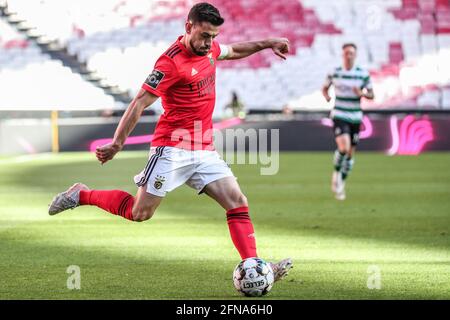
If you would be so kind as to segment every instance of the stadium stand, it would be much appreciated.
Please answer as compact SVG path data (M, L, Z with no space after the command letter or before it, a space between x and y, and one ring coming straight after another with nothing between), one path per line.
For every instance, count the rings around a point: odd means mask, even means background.
M93 86L79 75L73 72L59 61L53 59L47 54L43 53L37 45L27 40L13 28L0 18L0 86L3 90L0 99L0 108L28 108L35 109L65 106L78 108L83 107L114 108L116 103L112 97L107 95L100 89Z
M432 109L449 108L450 61L450 0L343 0L334 2L319 0L238 0L228 1L210 0L219 7L227 21L219 40L223 43L280 35L288 37L292 44L292 53L287 61L281 61L269 52L264 52L247 60L222 62L218 67L218 116L231 98L231 92L236 91L247 109L280 109L289 104L295 109L310 110L329 108L320 94L320 88L328 72L339 63L341 44L350 40L359 46L359 63L371 71L377 100L363 103L363 107L373 109L408 108ZM18 21L19 28L30 30L30 35L47 42L56 41L108 84L133 95L152 68L157 57L183 30L183 22L188 9L195 1L160 1L115 0L95 2L84 0L68 4L57 0L42 0L38 2L22 0L7 0L9 18ZM27 39L18 37L15 42L8 41L13 50L29 51ZM87 92L83 96L92 104L91 96ZM110 96L103 94L101 99L106 98L111 106Z

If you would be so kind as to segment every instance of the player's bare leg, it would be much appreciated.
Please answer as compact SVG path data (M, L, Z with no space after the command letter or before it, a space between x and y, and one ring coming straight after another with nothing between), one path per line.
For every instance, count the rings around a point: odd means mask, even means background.
M234 177L228 177L213 182L207 185L204 190L205 193L216 201L226 210L231 210L238 207L248 207L247 199L241 190L239 185Z
M248 204L247 199L240 189L239 185L234 177L227 177L208 184L205 188L205 193L220 204L227 212L227 218L231 236L234 244L243 259L257 256L256 249L256 244L253 226L248 213ZM276 263L270 263L274 272L275 282L286 276L292 267L292 260L289 258Z
M162 197L159 197L149 193L146 190L146 186L142 186L144 187L139 187L135 200L132 211L133 219L135 221L140 222L148 220L152 218L157 208L161 203L163 199Z
M348 155L349 158L353 158L354 155L356 151L356 146L352 146L349 151L347 155Z

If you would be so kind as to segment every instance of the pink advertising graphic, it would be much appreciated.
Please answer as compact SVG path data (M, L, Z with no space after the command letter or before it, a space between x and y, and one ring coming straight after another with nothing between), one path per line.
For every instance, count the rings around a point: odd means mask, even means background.
M426 116L420 119L417 119L411 115L406 116L400 124L400 126L396 115L390 117L390 124L392 140L392 147L386 152L390 155L419 155L424 149L425 145L435 139L434 135L433 126Z

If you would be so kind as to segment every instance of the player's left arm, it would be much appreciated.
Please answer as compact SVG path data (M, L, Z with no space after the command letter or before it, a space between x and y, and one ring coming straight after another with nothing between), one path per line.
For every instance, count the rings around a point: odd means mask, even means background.
M372 100L376 97L375 96L372 84L370 77L370 75L368 75L364 82L363 86L361 88L357 87L353 88L354 93L358 95L359 97L363 97L367 99Z
M369 89L366 89L366 93L365 91L364 96L366 99L373 100L375 97L373 88Z
M369 88L364 88L354 87L353 90L355 94L362 98L367 98L365 99L373 100L375 97L374 93L373 88L367 89Z
M266 40L256 41L252 41L235 43L225 46L221 45L222 52L218 60L233 60L245 58L253 54L266 49L272 49L274 53L282 59L286 59L286 55L289 51L289 40L286 38L271 38Z

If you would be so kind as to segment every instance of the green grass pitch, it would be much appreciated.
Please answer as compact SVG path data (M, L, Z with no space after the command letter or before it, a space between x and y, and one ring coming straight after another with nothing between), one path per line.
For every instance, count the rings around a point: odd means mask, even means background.
M133 223L91 207L82 207L51 218L47 213L47 205L54 195L79 180L96 189L122 189L134 194L136 190L131 178L145 166L147 154L143 152L124 152L113 161L102 167L95 160L92 154L80 153L0 158L0 299L242 299L232 287L231 272L240 259L230 240L224 211L207 196L197 196L193 190L184 186L168 195L152 220L142 223ZM256 229L259 255L269 261L287 257L293 257L295 266L288 278L276 284L270 294L261 299L450 299L450 153L430 153L415 157L391 157L374 153L359 153L347 189L348 200L338 203L330 193L331 153L281 153L279 174L275 176L260 176L258 166L236 165L232 167L250 203L251 215ZM81 268L81 290L68 290L66 284L69 275L66 271L71 264ZM381 272L381 289L368 290L369 267L375 265Z

